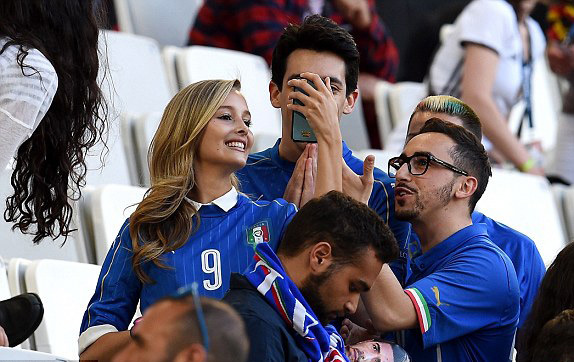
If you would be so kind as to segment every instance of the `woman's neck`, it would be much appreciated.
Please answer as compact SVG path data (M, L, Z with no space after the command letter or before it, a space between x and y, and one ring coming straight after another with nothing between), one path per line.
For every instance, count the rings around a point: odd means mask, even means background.
M191 191L189 196L193 200L200 203L205 204L209 203L230 191L231 187L232 187L231 178L232 173L228 172L224 173L214 171L216 170L203 169L200 167L195 167L195 185Z

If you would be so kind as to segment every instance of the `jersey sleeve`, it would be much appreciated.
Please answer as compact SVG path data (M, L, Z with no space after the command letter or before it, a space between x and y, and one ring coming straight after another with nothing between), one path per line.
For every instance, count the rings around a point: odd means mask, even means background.
M519 296L515 273L510 262L504 262L502 256L493 251L486 251L479 253L472 253L471 257L467 256L453 259L442 269L432 274L411 284L405 291L411 300L417 313L423 344L425 349L431 346L463 336L488 326L497 326L501 324L515 326L518 318L519 306Z
M504 53L509 41L508 37L514 35L512 30L516 25L516 17L510 4L503 1L473 1L463 11L457 21L457 25L460 30L460 39L461 43L469 42L479 44L489 48L500 54Z
M142 284L134 272L132 266L132 250L131 239L129 235L129 221L125 221L116 239L112 245L104 261L94 293L84 314L80 330L80 354L82 348L86 348L97 339L89 338L91 332L98 333L104 329L108 332L113 331L123 331L127 329L135 312L141 292ZM82 340L89 340L91 343L86 343L82 346ZM106 333L101 333L98 337Z

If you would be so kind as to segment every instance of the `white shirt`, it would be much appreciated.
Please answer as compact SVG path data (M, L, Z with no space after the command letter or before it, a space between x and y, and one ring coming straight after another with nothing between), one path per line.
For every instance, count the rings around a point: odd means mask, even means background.
M461 43L468 42L483 45L495 51L499 56L498 68L492 91L492 96L502 115L508 118L511 109L520 99L522 91L522 74L523 52L522 42L515 11L506 0L474 0L464 9L455 22L452 35L447 38L441 46L434 59L430 71L430 82L433 94L448 94L460 97L460 84L464 49ZM543 33L539 26L530 16L526 21L530 36L532 64L544 56L545 40Z
M35 49L29 49L28 54L24 60L24 64L33 68L22 68L17 64L18 46L9 46L0 56L0 168L4 168L9 162L22 142L31 136L48 110L56 93L58 82L56 71L47 58L39 51ZM6 43L8 38L0 38L0 50Z

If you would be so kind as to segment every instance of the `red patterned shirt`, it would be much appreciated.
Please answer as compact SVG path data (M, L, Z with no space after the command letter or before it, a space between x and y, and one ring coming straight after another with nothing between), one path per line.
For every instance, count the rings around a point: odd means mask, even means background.
M199 11L194 25L190 34L189 44L210 46L238 50L263 56L270 65L274 47L286 26L290 23L301 23L304 15L309 12L308 0L205 0L204 4ZM376 11L374 0L368 0L371 11L372 20L368 29L361 30L352 28L334 8L330 1L325 1L323 14L350 31L356 42L361 56L360 67L361 72L367 72L389 81L394 81L398 66L398 53L394 43L384 26Z

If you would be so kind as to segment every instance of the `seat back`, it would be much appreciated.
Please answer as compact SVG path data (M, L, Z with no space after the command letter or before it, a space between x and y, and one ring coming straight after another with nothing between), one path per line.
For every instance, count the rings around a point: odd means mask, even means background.
M370 142L363 112L362 100L360 96L356 100L353 111L349 114L343 115L340 121L340 126L342 138L350 149L355 150L365 149L370 147Z
M77 340L83 315L97 282L101 266L90 264L45 259L33 261L27 269L25 277L27 290L38 294L42 300L44 307L44 316L40 325L34 334L36 345L38 351L56 354L68 359L77 360L78 356Z
M360 159L360 160L364 160L369 154L375 156L375 166L386 173L388 172L388 160L393 157L397 156L399 155L387 150L368 149L354 152L354 156Z
M33 244L33 235L28 234L24 234L18 229L12 231L13 223L6 222L2 217L0 220L0 249L3 257L7 260L11 258L25 257L29 259L51 258L55 259L86 262L87 257L83 241L79 232L75 231L69 236L66 242L62 247L63 237L54 240L50 238L46 238L38 245ZM12 168L7 168L0 171L0 200L5 201L7 197L13 193L13 189L10 182L12 172ZM73 206L73 224L75 228L80 227L76 219L77 215L75 203Z
M476 209L495 220L505 224L530 237L535 243L546 266L552 262L558 253L566 244L566 238L563 231L557 206L549 183L546 178L502 169L493 169L493 174L484 194L477 204Z
M67 362L67 359L62 357L47 353L23 349L4 347L0 347L0 355L2 358L2 360L9 361L36 361L34 360L43 361L56 361Z
M389 94L392 84L386 81L378 81L375 87L375 97L374 101L380 140L381 140L384 149L387 147L387 142L393 128L393 123L391 117L389 106Z
M408 121L416 105L424 98L428 95L427 85L423 83L413 82L400 82L393 85L389 91L388 97L389 101L389 106L393 128Z
M126 124L122 125L119 119L119 114L137 114L145 112L162 112L171 95L158 44L155 40L140 36L110 31L102 31L100 37L100 59L101 67L99 76L101 87L108 104L108 118L107 151L101 143L91 149L86 160L89 169L86 178L87 184L98 185L113 183L131 185L138 185L140 181L137 168L126 152L126 146L121 134L126 133ZM104 166L100 163L103 156Z
M78 359L78 334L84 312L93 293L100 271L100 267L96 265L56 260L45 259L33 261L26 271L26 287L29 292L38 293L44 305L44 319L34 334L37 351L52 353L70 359Z
M94 190L91 196L89 208L91 213L94 239L94 247L98 264L102 263L126 218L135 210L136 204L142 200L147 189L139 187L120 185L105 185Z
M204 0L171 0L167 1L147 0L114 0L114 5L118 20L119 26L122 31L150 37L158 41L162 46L169 45L183 46L187 44L188 36L198 11Z
M242 93L245 97L252 116L253 123L251 129L254 135L261 133L281 135L281 124L280 111L272 107L269 100L268 91L269 82L271 77L269 67L262 57L242 52L224 49L201 46L191 46L184 49L176 56L177 70L181 87L201 80L212 79L240 79L242 83ZM274 146L271 143L268 147Z

